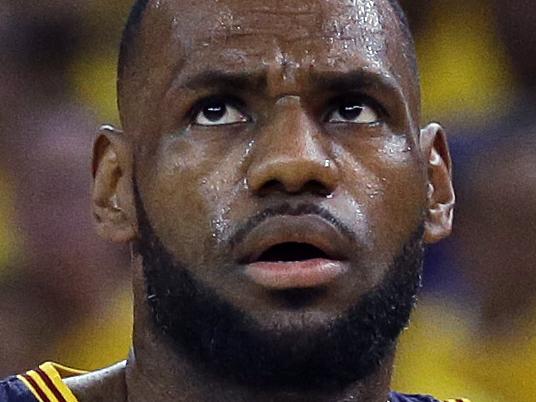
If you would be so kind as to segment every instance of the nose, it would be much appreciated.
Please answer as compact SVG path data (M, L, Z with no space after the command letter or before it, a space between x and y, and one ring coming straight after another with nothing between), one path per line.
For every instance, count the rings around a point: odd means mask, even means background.
M257 142L247 174L247 178L250 190L260 195L266 195L273 192L300 193L309 192L325 196L332 193L336 188L339 176L338 167L330 157L326 140L321 138L320 129L302 107L298 97L288 97L281 100L277 103L272 120L263 127Z

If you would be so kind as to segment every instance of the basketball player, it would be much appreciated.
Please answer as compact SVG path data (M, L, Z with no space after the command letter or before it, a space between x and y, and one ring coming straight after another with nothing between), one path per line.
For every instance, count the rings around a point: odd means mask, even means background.
M413 41L398 3L390 0L196 0L139 0L134 7L124 35L119 63L119 104L123 130L103 126L95 143L93 207L99 233L111 241L131 244L135 313L133 349L126 361L97 372L73 375L51 363L2 383L3 401L133 401L354 401L365 402L436 401L431 397L403 395L389 390L397 339L408 322L420 283L424 245L436 242L450 234L454 201L449 153L443 129L436 123L420 128L420 93Z

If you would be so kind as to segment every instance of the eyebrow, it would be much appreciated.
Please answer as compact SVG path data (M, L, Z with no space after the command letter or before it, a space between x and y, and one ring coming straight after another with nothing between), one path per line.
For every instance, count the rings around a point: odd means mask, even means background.
M405 102L404 92L398 81L391 75L377 70L362 68L346 71L311 71L309 79L314 83L314 90L320 92L346 92L360 90L373 90L395 97L397 101ZM209 70L182 77L177 84L179 88L186 88L192 90L211 88L248 91L265 91L268 86L268 72L266 68L252 71L230 72L219 70Z
M193 75L184 77L177 85L181 88L186 88L192 90L207 88L226 88L242 90L250 89L251 90L261 90L266 88L267 84L267 75L264 71L246 72L227 72L219 70L209 70Z
M346 72L330 71L312 72L312 77L318 89L326 91L341 92L359 89L373 89L382 90L388 93L397 95L403 99L403 92L402 88L395 78L390 75L377 71L366 69L357 69Z

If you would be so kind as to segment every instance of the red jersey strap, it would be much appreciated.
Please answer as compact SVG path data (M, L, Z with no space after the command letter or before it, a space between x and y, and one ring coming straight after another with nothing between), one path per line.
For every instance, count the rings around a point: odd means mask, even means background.
M32 393L39 402L78 402L75 396L62 380L62 378L84 374L85 372L68 368L51 362L40 365L38 369L28 371L24 374L17 376Z

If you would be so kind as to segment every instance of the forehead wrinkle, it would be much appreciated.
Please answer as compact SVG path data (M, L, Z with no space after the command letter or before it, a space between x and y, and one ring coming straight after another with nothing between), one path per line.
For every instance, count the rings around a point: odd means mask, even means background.
M196 47L207 47L211 45L227 45L231 42L243 42L247 43L253 39L257 38L263 41L271 41L275 39L279 41L295 42L311 38L321 38L322 36L312 25L308 18L303 21L298 21L294 18L286 18L278 17L274 14L267 17L263 15L263 24L258 23L258 18L253 17L249 18L242 16L238 21L233 19L233 22L225 23L216 23L195 37L190 43L192 51L196 51Z
M324 39L335 38L340 40L359 41L369 49L376 52L383 47L385 40L385 30L381 23L383 19L373 0L362 0L354 5L347 5L336 10L341 12L333 13L333 10L324 10L325 6L313 11L270 10L266 7L259 11L255 10L236 12L227 11L216 13L215 19L208 16L202 22L211 24L203 33L208 33L196 39L205 45L209 43L221 43L238 38L263 37L272 37L281 42L290 42L307 39Z
M249 88L266 89L267 94L272 97L295 94L299 91L299 84L312 83L314 87L329 89L328 86L334 87L337 82L344 82L345 87L354 89L362 87L384 88L398 98L404 98L403 89L396 77L388 70L380 66L369 65L365 62L356 58L351 58L344 63L334 66L327 64L312 65L301 59L296 59L280 50L286 46L279 46L274 43L273 55L269 61L264 53L255 53L256 60L262 60L262 64L251 60L243 65L239 65L234 58L226 51L214 57L201 56L199 60L194 56L189 58L175 76L170 87L170 91L181 89L215 88L227 83L234 83L238 88ZM214 55L207 47L208 55ZM222 85L218 85L218 80L222 80Z
M308 31L313 31L317 17L318 11L309 8L305 9L292 5L292 7L285 7L280 4L274 9L264 1L257 1L258 5L247 8L242 1L226 0L208 4L199 3L194 6L178 5L176 0L162 0L152 3L149 7L150 12L156 11L165 16L160 22L171 22L173 35L182 42L184 47L190 51L198 44L206 45L216 43L224 43L235 37L247 37L257 35L274 35L284 31L290 34L289 39L295 39L308 36Z
M344 69L339 71L335 70L312 70L310 75L312 80L317 86L326 90L337 89L352 89L352 87L362 87L381 88L399 97L403 97L403 89L397 80L389 73L380 69L374 69L363 67L356 67L358 68Z
M297 4L287 7L285 2L278 2L274 5L261 2L249 8L245 8L243 2L228 0L218 2L215 7L200 6L194 9L185 7L180 12L185 14L177 17L176 2L175 9L168 10L174 26L174 36L178 38L189 52L195 51L197 47L205 47L215 44L222 45L234 40L250 41L254 36L265 40L274 39L281 43L311 39L338 40L350 42L354 41L377 63L381 63L385 52L387 39L385 21L385 15L391 8L382 0L352 0L329 2L316 1L313 3Z
M390 37L395 37L389 23L395 22L390 6L386 9L386 0L352 0L336 2L317 1L311 6L294 5L285 8L286 2L279 2L277 9L269 0L258 1L256 5L247 10L232 11L241 2L230 0L217 2L210 7L205 6L177 10L176 1L162 0L168 3L165 19L159 19L159 23L172 20L172 35L181 43L186 59L179 63L171 75L169 88L174 85L185 70L200 70L199 60L206 59L224 71L249 70L252 64L273 67L275 76L284 76L281 68L277 69L273 64L281 64L281 60L286 60L285 70L292 71L293 66L343 68L352 61L353 67L358 66L374 67L391 73L399 83L405 76L404 69L397 65L397 59L389 49L397 48L393 44L386 44ZM283 24L285 29L272 29L272 24L267 23L266 15L271 16L277 21L287 19L292 22ZM310 46L307 41L314 41L311 54L305 55ZM286 55L277 61L278 53ZM320 47L315 44L322 40ZM207 29L199 28L208 25ZM293 49L286 53L285 49Z
M205 45L216 42L221 43L237 37L245 37L270 35L282 41L292 41L308 38L336 38L348 40L359 40L369 47L377 46L380 42L377 37L383 33L383 27L380 23L385 12L381 12L378 0L351 0L335 2L326 2L318 1L304 5L294 4L287 8L285 3L279 2L275 4L261 4L246 9L243 2L228 0L216 3L216 7L206 7L202 5L193 9L181 10L185 15L171 17L176 31L176 36L184 40L185 44L195 45L195 42ZM185 27L189 35L181 35ZM374 36L374 41L367 36ZM199 30L200 25L205 29Z
M361 38L369 49L385 41L386 22L393 22L386 16L393 17L394 12L386 0L349 0L308 2L304 5L294 1L291 6L287 6L287 2L276 2L270 5L270 0L257 1L257 5L246 8L242 1L231 0L219 1L209 6L201 4L194 7L183 6L177 9L177 0L161 0L151 3L149 9L153 11L157 9L168 14L165 19L172 22L176 36L185 42L203 42L203 45L221 40L225 41L236 36L269 35L277 36L281 40L291 41L300 38L334 37L346 40ZM184 30L186 28L187 35L182 34ZM201 31L198 27L204 27Z
M264 70L250 71L230 72L222 70L206 69L196 74L184 75L178 80L176 88L181 89L193 90L211 88L230 88L234 90L251 90L262 91L266 86L266 74Z
M358 46L365 51L367 57L377 64L382 64L386 57L387 41L388 39L387 34L388 28L385 24L385 12L380 9L378 1L374 0L354 0L342 8L339 13L330 15L330 18L325 21L324 31L332 38L344 38L355 42L354 46Z
M308 4L300 6L297 2L292 2L292 6L288 6L286 2L277 2L276 6L268 4L265 0L257 5L252 5L248 7L242 1L238 2L230 0L227 5L227 15L223 16L218 12L218 23L216 32L220 32L225 36L239 35L264 34L269 34L273 35L283 32L289 33L293 37L300 37L306 35L317 26L320 17L320 10L313 8Z
M267 66L253 62L253 68L246 66L241 63L237 63L235 57L232 57L226 52L221 59L214 60L214 58L201 57L202 63L195 57L190 57L184 64L175 74L169 88L176 89L195 87L216 81L212 78L223 77L227 77L235 81L253 81L262 85L262 77L266 76ZM256 55L261 58L262 54Z

